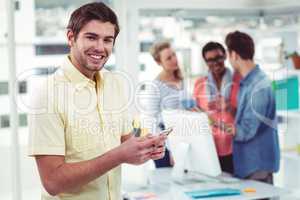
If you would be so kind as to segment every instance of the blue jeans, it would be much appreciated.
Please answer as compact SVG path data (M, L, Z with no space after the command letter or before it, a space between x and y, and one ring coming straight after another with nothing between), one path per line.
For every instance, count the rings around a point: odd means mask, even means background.
M165 154L163 158L156 160L154 160L154 163L156 168L168 167L172 167L170 161L170 153L168 149L166 147L165 152Z

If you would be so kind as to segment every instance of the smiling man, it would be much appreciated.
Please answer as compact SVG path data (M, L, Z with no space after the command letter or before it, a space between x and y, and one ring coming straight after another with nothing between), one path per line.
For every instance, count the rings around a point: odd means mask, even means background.
M225 67L226 52L223 46L217 42L209 42L202 48L202 56L208 67L208 76L198 78L195 83L194 90L194 96L198 106L207 113L211 121L211 127L222 171L233 173L232 144L233 137L234 115L235 115L237 92L238 88L239 74L235 73L233 76L229 69Z
M161 159L164 155L164 145L166 137L162 135L143 138L132 137L126 125L128 121L126 111L126 96L122 88L124 84L118 73L105 71L103 67L111 54L119 29L117 18L114 12L103 3L91 3L82 6L73 12L70 19L67 33L68 43L70 47L70 55L66 57L60 68L44 82L36 86L31 102L31 110L29 114L29 155L35 157L41 180L45 190L42 195L43 200L65 199L80 200L121 200L121 170L120 163L141 164L150 159Z

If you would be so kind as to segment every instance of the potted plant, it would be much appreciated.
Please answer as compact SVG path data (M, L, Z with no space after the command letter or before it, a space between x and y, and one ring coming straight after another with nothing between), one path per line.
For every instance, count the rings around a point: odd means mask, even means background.
M296 69L300 69L300 55L295 51L289 54L286 54L285 57L287 59L291 58L293 62L295 70Z

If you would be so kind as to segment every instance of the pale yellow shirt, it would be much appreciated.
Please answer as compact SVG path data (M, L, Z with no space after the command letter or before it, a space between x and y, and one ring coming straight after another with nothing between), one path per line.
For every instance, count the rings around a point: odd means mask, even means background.
M95 158L120 145L120 141L122 134L126 134L130 128L130 122L126 113L130 99L124 89L126 77L122 73L103 71L96 74L96 82L87 78L74 67L67 57L61 67L52 75L40 84L37 85L32 96L31 105L31 109L28 115L29 119L29 156L42 155L64 155L67 163L83 161ZM43 191L42 196L42 200L66 199L79 200L117 200L121 199L120 189L121 181L121 167L119 166L84 186L69 193L62 193L54 197Z

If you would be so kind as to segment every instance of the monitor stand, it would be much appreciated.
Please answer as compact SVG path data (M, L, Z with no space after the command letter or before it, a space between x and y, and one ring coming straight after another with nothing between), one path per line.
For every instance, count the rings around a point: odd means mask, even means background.
M178 184L190 184L216 181L219 178L211 176L187 169L188 163L189 163L188 158L188 154L191 145L188 143L179 143L177 147L174 151L176 151L177 159L175 164L172 170L172 175L171 173L172 179L173 181Z
M179 173L178 171L174 173L172 171L172 178L174 183L181 185L193 184L198 183L215 182L219 182L218 177L213 177L203 174L201 174L197 172L191 171L187 169L182 169Z

